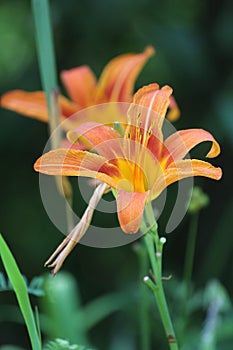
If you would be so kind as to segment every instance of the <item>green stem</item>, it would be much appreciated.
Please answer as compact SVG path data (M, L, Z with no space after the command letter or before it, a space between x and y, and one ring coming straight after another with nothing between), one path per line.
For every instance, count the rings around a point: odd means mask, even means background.
M36 34L36 38L38 57L41 76L41 80L43 88L46 94L47 101L49 109L49 116L52 117L52 106L51 95L52 91L56 91L58 88L56 72L56 67L54 50L52 33L50 20L50 16L48 0L32 0L32 7L34 18Z
M61 121L60 115L61 117L59 102L58 104L59 90L57 80L55 56L51 26L49 6L48 0L32 0L32 7L35 25L36 39L38 57L41 79L43 90L45 91L49 113L49 125L51 137L51 146L53 150L61 146L61 129L59 126ZM56 181L59 193L64 196L65 200L66 213L68 229L69 232L73 227L73 219L72 212L69 207L69 203L72 203L72 189L67 178L63 178L64 187L57 176Z
M140 285L140 291L139 310L140 318L139 316L140 328L140 349L146 350L150 350L151 349L150 344L150 333L149 310L149 306L148 289L146 285L142 283ZM149 268L149 264L148 255L146 251L142 245L135 247L139 260L139 274L140 282L147 273L147 272Z
M162 281L162 258L163 246L165 242L165 238L160 239L158 233L157 228L157 224L155 220L151 203L149 203L145 209L145 213L147 224L143 221L142 229L145 234L144 239L146 245L150 260L155 281L153 282L147 277L144 278L145 283L151 288L155 297L159 311L162 322L165 330L169 346L171 350L178 350L178 347L174 330L169 311L167 304ZM147 231L144 230L147 226Z

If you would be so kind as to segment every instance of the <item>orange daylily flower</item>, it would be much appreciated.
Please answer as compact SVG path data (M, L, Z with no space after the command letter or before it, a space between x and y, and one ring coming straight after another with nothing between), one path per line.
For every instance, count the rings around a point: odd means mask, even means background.
M68 93L70 100L60 94L59 101L62 119L67 118L82 109L97 104L109 102L131 102L132 100L135 81L140 72L147 61L154 53L153 47L149 46L143 52L138 54L132 53L121 55L111 60L106 66L97 82L95 75L88 66L82 66L61 72L61 79ZM20 90L14 90L4 94L1 99L1 106L27 116L46 122L48 122L48 112L45 94L41 91L32 92L28 92ZM180 113L174 98L171 98L171 109L170 117L173 121L178 118ZM101 123L103 120L99 120Z
M88 151L60 149L48 152L38 159L34 166L35 170L48 175L83 176L94 178L103 182L116 190L117 209L120 226L125 233L133 233L137 232L141 224L145 204L159 196L164 189L171 184L181 179L194 176L202 176L217 180L221 179L222 173L221 168L215 167L209 163L198 159L184 159L190 150L203 141L212 141L212 146L207 156L209 158L216 157L220 152L219 144L210 133L202 129L189 129L176 132L164 140L163 136L162 127L169 104L172 90L168 85L161 88L156 84L151 84L140 89L134 96L133 101L128 110L128 122L123 136L115 130L108 126L94 122L88 122L79 126L76 130L67 133L70 142L78 142L80 137L90 145L95 153Z

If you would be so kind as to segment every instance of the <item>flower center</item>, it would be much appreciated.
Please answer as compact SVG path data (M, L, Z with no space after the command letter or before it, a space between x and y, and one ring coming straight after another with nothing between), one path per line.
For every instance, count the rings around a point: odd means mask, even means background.
M133 162L126 159L122 159L120 158L116 160L118 169L120 174L120 177L118 177L118 188L124 190L128 192L140 192L145 193L148 189L148 181L144 171L143 170L140 166Z

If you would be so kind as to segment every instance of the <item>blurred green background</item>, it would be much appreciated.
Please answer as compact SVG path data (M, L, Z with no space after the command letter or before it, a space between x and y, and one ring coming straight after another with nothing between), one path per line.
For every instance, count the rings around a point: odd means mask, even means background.
M201 185L210 198L210 205L201 212L198 233L193 280L196 288L203 288L211 278L219 279L232 298L233 282L233 236L232 232L233 222L232 174L233 122L233 1L155 0L103 0L75 1L53 0L51 4L51 10L58 72L86 63L99 75L105 64L116 55L128 52L141 52L149 43L156 48L156 54L145 67L136 83L136 88L152 82L171 85L181 110L181 119L174 124L177 129L199 127L206 129L212 133L221 144L222 154L213 164L222 166L224 172L223 179L219 182L206 179L195 179L195 183ZM1 156L1 211L0 230L8 242L22 271L30 280L33 276L48 273L42 265L63 237L49 220L40 199L38 176L33 170L33 163L42 152L48 137L47 125L1 108L0 148ZM33 91L41 89L35 45L34 28L29 0L1 0L0 5L0 94L15 89ZM71 272L77 281L83 302L107 293L115 292L135 286L138 279L138 259L131 245L112 249L96 249L79 245L67 260L63 269ZM129 305L124 312L113 315L100 323L91 333L92 343L100 349L117 349L116 338L122 337L128 349L136 349L139 327L133 306ZM177 229L168 236L164 259L165 275L170 273L179 281L182 276L189 217L187 216ZM0 323L0 344L10 343L28 347L25 329L13 323ZM14 303L14 297L9 293L0 293L0 303ZM160 224L163 229L170 212L163 214ZM196 153L201 159L207 147L202 145ZM170 200L175 196L176 184L169 189Z

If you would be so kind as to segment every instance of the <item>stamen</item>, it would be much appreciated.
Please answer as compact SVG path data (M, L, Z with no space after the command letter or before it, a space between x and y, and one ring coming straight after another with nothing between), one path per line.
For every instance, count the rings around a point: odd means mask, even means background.
M136 127L138 125L140 120L141 120L141 114L143 113L139 112L136 118Z
M124 137L125 131L120 122L117 121L113 123L113 129L118 132L121 137Z

